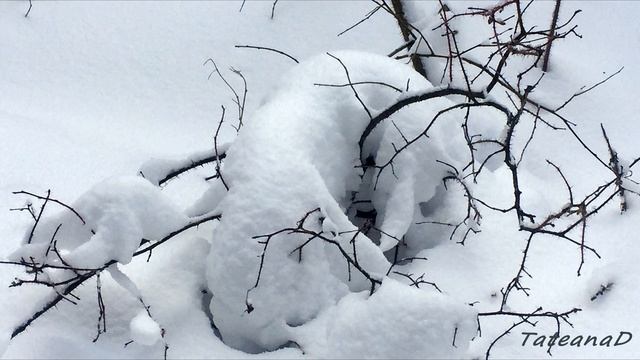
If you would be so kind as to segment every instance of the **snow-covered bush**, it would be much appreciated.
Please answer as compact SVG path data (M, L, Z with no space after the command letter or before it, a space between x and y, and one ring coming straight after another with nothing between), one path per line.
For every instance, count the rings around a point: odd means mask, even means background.
M358 140L370 120L362 105L349 87L336 88L313 85L322 82L337 84L347 80L338 58L350 71L351 81L378 81L390 85L365 84L357 87L360 102L373 105L370 111L382 111L403 95L393 88L402 88L409 79L414 93L433 91L433 87L408 67L388 58L370 54L341 52L312 58L288 74L266 104L257 111L256 116L241 132L228 151L222 175L230 190L212 210L224 215L213 233L208 272L209 289L227 289L222 292L213 290L212 313L217 314L216 323L225 341L240 348L254 350L274 348L291 340L289 327L304 324L351 291L374 290L383 280L391 265L384 252L394 248L413 223L424 221L418 205L432 198L446 170L436 160L459 164L465 140L455 136L458 124L449 115L432 134L433 138L449 139L449 150L440 142L423 142L403 153L395 162L395 172L385 172L375 186L376 179L361 180ZM402 144L402 136L415 137L422 131L424 120L436 116L437 110L454 104L445 99L437 99L431 103L417 104L394 117L398 129L388 123L376 130L379 144L368 145L377 162L384 162L394 154L393 144ZM382 234L378 245L350 221L347 211L356 195L366 192L380 214L379 226ZM407 240L410 251L418 252L428 246L429 238L414 236ZM280 229L300 226L300 231ZM440 323L445 331L451 325ZM302 216L311 211L309 215L300 223ZM260 261L246 261L260 256Z
M602 127L607 146L607 160L590 148L575 130L575 124L559 113L569 102L596 87L583 89L553 107L533 93L550 90L543 80L552 42L576 33L570 21L557 22L557 10L551 28L543 30L525 26L527 19L519 1L505 1L483 9L454 9L455 4L434 3L419 9L404 9L415 17L406 19L398 1L382 2L375 7L395 14L407 42L388 57L363 52L337 51L306 59L286 74L259 108L245 118L244 103L232 87L238 108L237 138L218 145L220 127L229 123L224 106L211 152L195 153L184 161L150 161L142 166L139 177L122 177L102 182L69 206L50 196L21 192L42 201L39 212L30 202L23 209L35 219L22 244L6 263L23 266L32 278L14 280L13 286L35 283L54 289L29 319L13 328L12 339L61 301L78 302L73 291L90 279L96 279L99 312L95 342L107 329L101 274L105 272L140 303L129 323L129 338L135 344L153 347L162 342L166 357L172 328L161 320L133 280L120 269L138 256L153 260L153 251L186 231L215 221L207 235L208 251L198 253L206 283L203 316L208 316L213 331L229 346L251 354L293 346L314 357L456 357L478 355L471 342L479 337L481 320L490 317L516 318L517 326L542 317L558 325L582 309L575 307L534 309L510 298L517 292L530 293L524 282L532 239L553 237L580 250L579 275L588 254L600 255L585 242L586 220L618 197L625 212L627 193L634 193L630 170L638 161L621 161ZM459 290L463 283L433 282L423 264L439 260L440 271L483 267L482 258L457 262L453 251L444 253L452 259L431 258L452 241L463 245L482 229L503 226L527 235L523 253L510 265L516 276L500 274L501 290L477 305ZM605 167L608 178L588 191L575 192L560 166L546 160L568 191L568 203L541 203L536 196L546 189L530 185L538 163L526 167L527 149L534 140L537 127L543 127L556 137L563 128L597 166ZM185 211L180 210L158 187L190 169L211 163L216 168L207 191ZM63 212L43 218L45 206L62 205ZM487 358L494 344L514 328L510 326L488 343ZM414 68L398 60L410 59Z

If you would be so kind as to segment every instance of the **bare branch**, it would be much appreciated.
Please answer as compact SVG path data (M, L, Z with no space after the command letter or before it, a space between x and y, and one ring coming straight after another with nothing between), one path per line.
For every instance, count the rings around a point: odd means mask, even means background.
M282 55L285 56L290 59L296 63L300 63L297 59L290 55L280 50L279 50L272 48L260 46L246 45L235 45L236 48L246 48L251 49L264 50L274 52Z

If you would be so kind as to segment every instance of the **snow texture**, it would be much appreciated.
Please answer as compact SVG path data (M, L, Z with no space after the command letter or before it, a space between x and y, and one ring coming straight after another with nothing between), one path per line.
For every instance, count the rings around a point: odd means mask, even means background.
M87 223L51 202L31 241L12 255L61 264L50 240L60 224L55 248L64 260L76 266L97 267L112 259L121 262L101 278L109 330L94 344L96 313L94 280L77 289L78 306L63 302L9 342L10 332L54 294L50 289L3 288L0 298L0 353L5 358L162 358L159 322L165 328L170 358L435 357L482 358L491 341L511 325L513 318L482 322L483 337L475 337L475 313L499 309L498 295L518 267L524 244L515 219L490 212L483 213L481 232L463 247L448 239L446 229L422 221L456 222L461 204L439 182L447 168L434 160L460 165L459 117L439 119L428 142L423 139L394 160L394 169L360 175L357 140L369 118L349 87L325 88L313 83L346 84L346 74L338 62L327 55L309 56L335 48L359 49L385 54L402 42L394 17L376 15L346 35L334 36L372 8L368 2L278 2L274 20L269 19L272 2L248 2L241 14L238 3L117 2L37 3L27 19L25 2L0 3L2 61L0 91L0 137L3 147L0 203L19 208L25 201L9 196L15 189L55 189L51 196L64 201L90 190L71 204ZM571 318L574 328L563 331L601 336L623 330L640 333L638 313L632 310L639 294L637 199L628 196L629 211L621 217L617 202L589 221L587 243L599 251L601 259L587 253L581 277L574 274L581 257L576 246L541 237L531 246L525 282L531 296L515 293L508 306L513 309L584 309ZM637 8L634 2L562 2L561 18L582 7L577 20L583 39L554 42L551 69L531 98L554 107L582 87L625 65L625 71L603 88L587 93L563 110L563 115L577 122L580 135L606 159L599 123L603 121L624 165L637 154L639 104L627 95L637 93L640 73L630 60L639 58ZM539 214L566 205L566 191L543 161L551 156L573 180L574 193L582 194L610 173L595 171L574 140L541 126L520 169L524 202ZM244 71L250 87L245 123L222 168L229 192L218 182L205 182L202 168L188 173L161 191L155 186L165 174L212 152L189 152L210 147L220 103L234 109L223 84L205 80L211 69L201 65L211 55L223 70L231 65ZM369 282L352 268L350 281L346 263L334 245L315 239L305 246L300 264L294 249L309 237L284 233L270 240L259 285L254 289L264 245L252 237L292 226L309 210L320 208L304 225L323 232L348 249L355 227L349 203L355 192L356 199L371 199L379 214L375 225L386 233L377 238L358 235L354 241L361 265L383 284L369 297ZM374 115L395 101L433 88L405 65L379 55L331 51L348 66L353 81L383 81L405 92L378 85L355 86L367 107ZM364 148L381 166L407 138L417 136L436 109L452 104L444 99L407 107L377 127ZM473 193L497 206L511 202L509 174L499 159L490 163ZM189 230L155 250L150 262L131 256L143 238L155 239L212 210L225 212L222 222ZM443 289L443 295L428 286L416 290L400 282L407 280L388 273L390 249L404 236L406 254L430 259L396 266L395 270L426 275ZM438 2L406 2L406 12L435 49L447 50L447 39L430 30L439 22ZM606 348L554 348L553 356L563 358L636 358L640 348L634 340L625 346ZM492 33L482 17L452 21L461 48L488 41ZM547 358L546 348L521 347L522 339L516 331L501 339L491 354L498 358ZM7 242L2 256L15 247L32 219L5 213L0 230ZM472 113L471 132L496 139L505 126L497 112ZM238 43L273 44L306 61L287 73L296 63L278 55L234 48ZM526 15L547 27L553 2L534 2ZM447 61L432 60L426 66L429 79L437 84ZM141 169L146 177L117 177L88 188L110 174L136 174L140 164L148 158L182 159L148 161ZM553 320L518 329L550 334L556 331ZM531 126L522 122L513 147L520 150ZM525 64L513 58L504 74L513 78ZM153 307L154 322L139 305L141 292ZM44 275L61 281L72 274L50 268ZM0 275L3 284L22 274L4 267ZM459 12L476 2L447 2ZM208 318L209 309L223 339L216 338ZM491 100L509 102L502 94L491 93ZM454 74L452 85L464 84L460 74ZM480 147L479 159L492 151L489 147ZM638 191L638 185L625 179L624 185ZM284 73L277 89L271 86Z
M206 159L215 157L215 151L211 150L207 150L194 153L185 158L178 160L156 159L151 159L145 162L140 168L138 173L150 182L157 185L169 175L182 169L189 167L193 167L194 164L199 164L204 165ZM223 154L230 144L226 143L218 146L218 154Z
M112 264L108 269L109 273L114 281L119 284L122 288L126 289L133 296L138 299L142 298L141 292L137 286L128 276L118 269L117 264Z
M148 314L145 310L141 310L130 322L130 331L132 340L137 343L148 346L152 346L158 342L161 338L161 328Z
M325 358L358 358L364 355L369 358L459 358L466 352L468 345L476 330L475 311L468 305L452 305L448 296L434 292L425 292L391 279L387 278L377 292L370 297L366 292L350 294L344 297L335 305L310 322L292 331L296 334L296 342L316 357ZM325 338L319 341L319 334L324 334Z
M0 356L3 356L7 349L9 345L10 341L10 336L11 334L7 331L3 331L0 335Z
M215 295L210 306L225 343L247 351L277 348L289 340L289 327L306 323L349 292L369 289L369 283L358 273L349 281L346 263L333 245L316 238L304 246L300 263L294 250L308 240L308 235L284 233L270 239L266 247L253 237L292 227L309 211L320 207L324 220L311 216L305 224L315 231L324 230L345 248L350 248L348 241L352 238L355 227L344 214L351 193L358 190L360 174L358 140L370 119L350 88L339 89L313 85L317 83L340 84L346 81L345 72L336 58L323 54L303 63L284 76L277 89L249 121L228 151L222 174L231 189L218 208L224 215L220 224L214 230L208 270L209 287ZM375 203L379 209L388 209L382 223L383 230L399 238L405 233L419 208L418 203L432 198L444 171L435 159L456 163L456 155L445 149L442 142L420 142L397 158L394 174L388 169L382 173L375 191ZM337 52L332 55L340 59L350 71L351 81L381 81L400 88L410 79L413 89L428 91L432 86L408 67L382 56L355 52ZM446 99L436 99L428 103L412 106L390 118L403 125L401 136L394 127L380 125L377 144L367 144L367 151L374 153L377 161L384 161L394 154L392 142L400 143L402 136L414 136L422 130L422 121L433 117L437 110L450 104ZM382 279L390 265L383 253L397 243L384 239L380 247L361 233L354 241L362 267ZM357 87L363 104L375 112L380 111L397 101L399 94L388 87L368 84ZM433 131L435 138L457 139L448 135L458 126L453 119L445 119ZM260 257L264 250L264 264L260 268ZM417 160L426 165L417 168ZM253 289L260 272L258 286ZM420 192L414 190L419 182Z
M65 209L54 216L49 217L37 227L32 239L28 239L29 231L25 236L24 245L10 257L16 260L33 257L37 262L61 265L67 264L80 268L99 268L113 259L124 265L130 262L134 252L140 245L142 239L157 240L179 227L186 222L186 218L160 190L143 178L130 176L107 180L97 185L70 205L82 218ZM66 271L56 269L48 271L51 277L57 277Z

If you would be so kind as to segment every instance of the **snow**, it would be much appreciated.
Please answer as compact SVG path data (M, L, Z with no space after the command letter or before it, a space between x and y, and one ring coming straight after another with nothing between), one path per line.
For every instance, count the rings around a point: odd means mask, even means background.
M150 182L158 186L167 181L165 178L171 174L180 172L183 169L198 164L203 163L208 160L215 157L216 152L212 150L207 150L193 153L184 158L177 160L160 159L154 158L147 161L141 166L138 172L139 174ZM218 154L223 154L229 146L229 142L218 146Z
M117 264L113 264L107 268L113 280L126 290L137 299L142 299L142 295L139 289L135 283L125 274L117 267Z
M32 221L25 212L3 214L0 231L6 241L0 254L61 263L51 251L51 239L58 226L56 249L66 262L91 269L117 260L101 278L108 330L95 342L97 311L95 278L77 290L78 306L64 301L9 342L9 333L54 295L53 290L24 286L0 291L0 353L5 358L161 358L167 341L170 358L425 358L483 358L488 345L517 318L481 318L482 337L476 336L476 313L496 310L500 305L500 292L516 273L525 243L515 217L483 210L481 225L472 220L465 225L481 231L461 246L449 238L451 228L432 222L457 223L467 206L461 187L449 181L446 190L440 179L451 169L435 159L459 167L466 164L468 151L459 130L462 111L440 118L425 137L394 159L394 167L362 174L357 141L369 118L350 88L327 88L313 83L345 84L345 71L326 51L344 61L354 81L384 81L406 91L401 93L380 85L357 85L359 96L374 115L395 101L434 89L405 65L382 56L402 42L394 19L380 12L348 34L335 36L374 7L367 2L278 2L271 20L272 2L247 2L241 13L237 3L37 2L26 19L26 2L1 3L0 140L3 149L0 200L5 208L21 207L29 197L9 194L22 188L65 201L81 214L86 224L65 208L49 202L30 244L25 244ZM639 297L637 198L628 194L629 211L620 216L618 199L588 222L586 244L597 249L601 259L588 252L579 277L580 247L542 235L531 244L524 281L531 295L513 293L507 308L516 311L582 309L561 332L602 336L622 331L639 332L640 317L631 310ZM633 121L640 108L628 95L636 93L640 72L630 60L640 57L636 3L563 2L563 17L579 7L584 9L577 19L583 40L567 39L554 44L550 70L531 97L555 108L582 86L595 83L625 65L620 75L561 110L603 159L609 159L599 126L602 121L624 165L637 156L638 123ZM575 197L584 195L612 174L596 166L570 135L539 126L520 169L524 203L539 216L567 205L566 188L545 160L551 157L571 179ZM407 107L376 127L363 149L380 165L394 156L395 149L420 134L436 110L454 103L441 99ZM228 89L202 63L211 56L225 75L231 65L247 76L249 92L244 126L237 139L231 126L235 110ZM228 153L221 170L229 190L218 180L204 181L215 172L212 166L199 167L158 188L165 174L213 154L213 135L221 103L229 110L218 150ZM512 201L509 170L496 158L473 186L473 194L499 207ZM296 250L310 235L284 233L270 239L267 247L256 236L295 226L304 214L316 208L303 225L332 239L350 254L356 249L359 264L380 284L370 296L370 281L347 264L336 245L316 238L304 246L300 262ZM500 340L492 350L492 358L548 357L546 348L522 347L522 330L552 335L556 322L544 318L534 327L524 325ZM635 358L640 348L634 340L625 346L606 348L554 347L554 358ZM415 25L425 30L432 47L447 48L446 39L429 30L438 22L437 3L409 2L405 8ZM200 224L157 248L149 259L131 256L143 239L156 240L189 222L221 211L222 221ZM496 110L471 112L470 132L494 139L504 128L504 119ZM356 199L371 200L357 210L379 210L374 226L390 235L370 236L356 232L355 209L347 209L355 192ZM451 23L459 30L460 46L487 42L489 28L480 17ZM400 257L415 256L429 260L397 263L392 269L436 283L443 293L425 283L418 288L390 269L396 239L403 239ZM294 55L301 64L271 52L233 48L239 43L272 46ZM528 12L544 28L552 2L534 3ZM533 124L521 123L514 145L515 162ZM431 61L426 68L431 82L439 84L445 61ZM15 276L25 276L19 269L1 265L0 282L8 285ZM47 279L63 280L73 275L67 270L46 270ZM506 66L510 77L525 64L515 59ZM455 2L448 4L457 11L476 3ZM488 146L477 149L479 159L494 151ZM140 297L150 306L153 320L141 306ZM503 94L490 93L490 100L507 101ZM263 249L265 257L257 288L256 283ZM609 289L592 301L594 294L610 283ZM625 178L624 185L637 190L638 185ZM464 86L458 73L451 84ZM234 86L240 86L239 78L228 76Z
M0 335L0 356L4 355L10 342L10 336L11 334L7 331L6 331L1 334Z
M305 323L345 294L350 277L332 269L346 266L343 256L332 250L333 245L319 239L306 244L300 263L288 255L309 239L310 234L283 234L267 240L269 245L261 244L255 237L293 226L309 211L319 207L326 222L334 225L334 237L346 249L352 236L344 233L355 230L341 211L349 204L347 194L358 190L359 152L357 141L370 120L350 88L338 89L313 85L320 82L336 84L346 81L344 71L334 55L346 65L353 81L366 81L374 76L381 81L399 88L409 78L414 87L429 89L430 85L407 67L385 57L355 52L335 52L307 60L285 75L277 90L247 123L228 151L222 174L230 190L217 207L224 217L213 233L208 275L210 289L219 294L212 300L212 312L222 336L228 344L247 350L276 347L287 341L287 325ZM436 158L451 162L458 156L436 142L409 148L398 158L395 175L388 169L382 173L373 203L388 210L381 230L401 238L410 225L419 202L430 199L444 172L436 163ZM412 137L421 131L421 119L434 117L438 109L451 104L444 100L435 99L425 104L418 104L389 119L403 124L405 136ZM357 249L363 266L373 273L384 273L390 265L382 254L397 244L397 240L382 239L379 251L373 241L358 235L354 241L363 249ZM367 85L357 90L364 104L375 104L381 110L397 101L398 95L387 87ZM366 145L374 152L377 162L393 156L392 142L403 141L396 129L386 125L377 153L374 145ZM456 121L448 117L433 133L439 137L457 127ZM311 217L305 225L317 232L317 217ZM416 171L417 159L431 159L423 169ZM244 301L250 289L250 314ZM413 195L418 183L421 195ZM259 274L259 285L253 288ZM365 282L360 290L368 288Z
M424 292L387 278L378 291L369 298L366 292L349 294L317 318L293 331L299 344L315 357L347 359L361 357L364 353L369 358L459 358L465 354L469 341L475 335L476 325L474 320L475 312L472 307L463 304L453 305L445 295L434 292ZM326 334L326 340L318 342L318 334Z
M186 211L188 216L193 217L206 214L215 211L223 198L226 195L227 191L222 182L216 182L210 186Z
M149 316L145 310L141 310L130 322L130 327L131 337L134 342L147 346L151 346L157 343L161 338L161 327Z
M79 268L98 268L113 259L125 265L130 262L134 252L139 246L142 239L157 240L179 227L186 222L186 218L176 207L159 189L140 177L130 176L107 180L97 185L78 199L71 206L82 218L67 210L49 218L39 226L31 241L26 237L23 247L10 256L14 260L33 258L37 261L64 265L65 262ZM61 260L55 252L55 247L63 255Z

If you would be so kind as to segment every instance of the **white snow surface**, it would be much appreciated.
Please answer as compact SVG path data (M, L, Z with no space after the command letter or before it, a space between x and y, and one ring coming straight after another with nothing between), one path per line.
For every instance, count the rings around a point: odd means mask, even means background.
M195 152L184 158L172 160L153 158L143 163L138 172L143 177L155 185L160 185L160 182L168 175L179 170L193 165L211 157L215 156L215 152L211 150L204 150L206 151ZM218 146L218 154L224 154L230 143L226 143Z
M124 265L130 262L134 252L140 245L142 239L157 240L186 223L186 217L177 208L159 189L140 177L131 176L117 178L101 182L70 205L82 218L67 210L49 218L37 227L31 240L25 235L24 245L9 257L15 260L33 258L37 261L60 265L68 264L80 268L98 268L113 259Z
M348 289L363 290L370 286L361 275L352 280L345 272L347 263L334 245L317 238L304 246L301 261L295 250L312 237L308 234L280 234L269 239L255 237L294 227L306 213L319 207L323 221L315 213L305 223L305 228L316 231L332 226L325 236L337 242L353 256L349 242L354 236L355 227L344 214L351 192L358 190L360 174L358 140L370 120L350 88L319 87L316 83L340 84L346 82L346 74L337 60L326 54L306 61L287 74L264 106L258 109L229 149L223 172L230 191L216 209L225 215L213 234L208 273L209 287L214 293L211 310L225 342L249 351L280 346L288 341L288 327L303 324L346 294ZM429 200L445 171L434 161L438 159L452 163L454 156L438 142L429 142L407 149L397 161L394 176L387 168L384 180L378 184L375 202L393 211L407 206L408 211L399 211L400 215L386 216L382 228L400 237L406 232L419 201ZM427 92L432 86L410 68L386 57L354 52L336 52L331 54L341 60L350 71L352 81L369 81L373 78L399 88L409 80L414 87ZM382 252L393 247L384 241L379 248L364 235L355 237L356 252L363 268L381 278L390 265ZM430 102L415 105L389 119L403 124L405 136L413 136L424 120L434 117L438 109L451 105L446 99L435 99ZM400 97L394 90L378 85L363 85L357 89L362 102L375 111L380 111L394 103ZM380 150L374 153L378 162L394 154L389 142L401 140L401 136L392 126L381 127ZM434 129L431 135L436 138L447 137L460 125L454 118L441 119L445 126ZM420 196L414 195L414 184L420 184ZM425 165L416 167L417 158ZM248 304L244 304L249 289Z
M452 305L448 296L436 293L427 293L411 287L392 279L387 279L376 293L369 297L366 292L349 294L317 318L302 327L294 329L296 341L315 357L352 359L362 357L364 353L369 358L459 358L465 354L470 340L475 335L476 325L474 321L475 312L472 307L465 304ZM318 334L327 334L322 339L318 340ZM456 347L452 345L455 332Z
M30 245L24 245L33 221L25 212L1 214L2 257L32 256L59 265L58 255L46 251L59 224L56 246L62 258L76 266L97 267L115 258L120 264L101 275L102 294L106 308L107 330L95 343L97 312L95 279L76 290L77 306L64 301L10 341L10 333L55 294L48 289L25 286L0 290L0 355L4 358L163 358L159 324L164 328L169 358L484 358L489 343L512 325L514 318L482 318L482 337L476 336L475 314L498 309L500 294L520 264L524 240L513 217L484 211L479 233L462 246L448 240L450 230L424 221L457 222L466 205L459 192L445 191L439 180L448 167L435 163L435 158L458 166L463 161L458 118L440 120L428 142L423 139L395 160L394 171L382 171L376 189L360 185L357 139L369 119L350 88L321 88L313 83L346 84L344 69L326 51L344 60L354 81L384 81L407 91L400 93L380 85L357 85L359 95L374 114L398 99L422 92L432 87L406 66L383 57L402 42L395 20L379 11L368 21L339 38L335 35L363 17L374 6L367 2L278 2L271 20L272 2L247 2L239 13L240 2L34 2L29 18L24 17L28 2L0 2L0 141L2 145L0 199L3 209L22 207L26 198L10 194L22 188L65 201L82 215L86 225L65 208L49 203ZM581 251L575 245L540 236L532 245L527 263L529 296L515 293L508 306L515 311L582 309L562 331L570 334L603 336L629 330L636 336L629 344L617 347L554 347L553 358L636 358L639 351L640 317L633 309L640 296L637 198L628 197L629 211L621 216L616 201L588 223L587 244L596 248L602 258L587 254L581 276L576 276ZM563 2L562 17L568 17L576 7L584 10L576 20L583 38L555 42L550 71L532 97L556 107L582 86L595 83L624 65L622 74L563 109L563 114L578 123L577 130L604 158L608 158L599 127L602 121L624 163L638 156L640 102L630 100L640 84L637 2ZM611 175L595 168L574 139L541 127L521 169L524 202L541 214L566 205L566 190L544 160L552 157L574 181L574 191L581 194ZM202 179L213 174L211 166L188 172L161 189L154 186L163 174L209 152L221 103L232 120L235 109L227 89L203 62L211 56L235 87L242 84L227 68L239 68L248 79L249 93L244 127L239 136L225 123L222 138L232 142L222 172L231 189ZM259 285L247 294L256 282L263 246L255 236L294 226L306 212L318 207L304 225L331 238L350 252L354 226L345 212L354 190L379 210L376 226L389 235L374 240L360 234L354 239L360 264L383 284L369 297L369 282L344 260L336 246L316 238L304 247L301 263L294 249L310 237L284 233L269 240ZM400 132L388 120L377 127L366 147L380 166L404 140L418 134L435 109L451 103L446 100L407 107L392 117ZM522 330L550 335L557 330L553 320L540 320L535 327L526 324L501 339L491 351L494 358L550 358L544 347L522 346ZM491 162L473 193L498 205L511 202L510 175L499 161ZM217 210L224 212L222 222L201 224L157 248L149 259L131 256L143 238L158 239L193 218ZM410 288L406 278L387 271L389 251L403 235L408 255L428 258L393 268L438 284L442 294L427 284ZM461 47L485 41L492 33L480 16L469 23L454 21ZM407 2L407 12L416 26L429 31L438 20L437 2ZM505 125L497 113L476 113L470 125L488 138L498 135ZM302 64L273 53L233 48L240 44L273 46L293 54ZM545 27L553 2L535 2L527 12ZM18 268L1 265L0 284L26 275ZM430 80L438 83L445 62L432 61L427 68ZM425 30L433 47L446 48L446 38ZM72 276L68 271L48 270L45 275L57 281ZM522 124L516 147L520 149L531 124ZM595 292L612 282L611 290L591 301ZM448 2L458 11L477 2ZM149 318L138 298L144 298L155 318ZM512 76L522 64L515 61L506 66ZM378 174L368 170L364 182L370 185ZM211 328L210 313L223 339ZM136 176L141 165L147 180Z
M130 331L132 340L137 343L148 346L151 346L157 343L161 338L161 328L148 314L145 310L141 310L130 322Z

